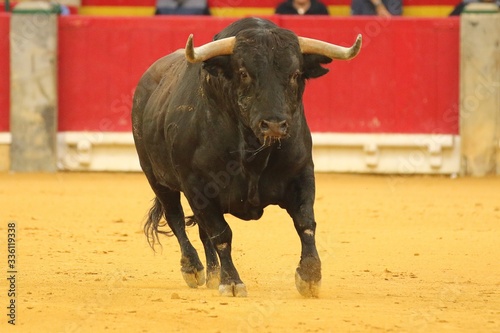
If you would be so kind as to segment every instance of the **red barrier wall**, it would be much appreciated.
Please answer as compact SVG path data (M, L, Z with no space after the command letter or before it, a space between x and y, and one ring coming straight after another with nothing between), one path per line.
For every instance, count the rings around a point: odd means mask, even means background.
M305 99L306 112L311 129L318 132L377 133L458 133L458 26L458 19L406 19L379 20L374 18L307 18L290 16L273 18L281 25L305 36L318 38L344 45L351 45L358 32L364 35L364 45L360 55L350 62L336 61L329 66L332 72L307 84ZM59 127L60 131L130 131L130 109L133 90L142 73L158 58L185 45L188 34L194 32L196 45L209 41L215 33L230 23L232 19L188 17L121 18L60 17L59 99L60 105Z
M10 52L9 39L10 21L10 17L8 14L0 13L0 132L8 131L9 127L10 99Z
M229 24L232 19L216 19L208 17L193 17L167 16L151 18L100 18L81 16L73 17L60 17L59 38L59 131L131 131L130 114L133 92L144 71L157 59L179 48L183 48L190 33L195 32L195 44L198 45L210 41L215 33Z
M459 53L459 19L417 19L395 18L388 20L373 18L363 18L333 19L319 17L306 22L303 17L291 16L282 19L281 25L294 31L299 35L316 38L344 45L351 45L358 33L362 34L364 38L362 50L358 57L348 62L336 61L330 66L331 72L324 77L311 81L306 89L305 98L306 111L312 131L321 132L396 133L458 133Z
M324 77L308 82L305 97L306 112L311 129L317 132L372 133L458 133L458 115L459 21L454 18L432 19L401 19L381 20L374 18L307 18L290 16L272 18L280 25L304 36L318 38L342 45L351 45L358 33L362 33L364 37L363 49L358 57L350 61L337 61L327 66L331 72ZM106 18L70 16L59 18L59 131L130 131L130 110L133 91L142 73L159 57L184 46L188 35L194 31L196 45L208 42L214 34L234 20L225 18L167 16L150 18ZM9 16L0 13L0 131L8 131L9 95L9 44L8 40Z

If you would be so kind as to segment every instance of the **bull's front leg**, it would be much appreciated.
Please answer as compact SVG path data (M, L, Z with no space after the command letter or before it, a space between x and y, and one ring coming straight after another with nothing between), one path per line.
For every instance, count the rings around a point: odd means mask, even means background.
M293 220L295 228L301 240L301 256L299 264L296 270L295 279L296 287L300 294L306 297L318 297L321 283L321 264L315 243L316 225L313 208L314 203L315 189L314 176L313 172L308 172L292 182L289 189L286 209Z
M217 253L213 244L209 237L206 233L204 229L200 227L199 230L200 238L203 244L205 252L206 258L207 269L206 270L207 274L206 279L206 286L211 289L218 289L220 284L220 267Z

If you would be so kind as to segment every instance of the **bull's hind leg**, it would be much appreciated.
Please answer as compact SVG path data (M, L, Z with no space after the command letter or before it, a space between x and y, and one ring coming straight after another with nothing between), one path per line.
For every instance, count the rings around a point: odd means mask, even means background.
M195 249L192 245L187 236L185 229L185 216L180 201L180 192L171 190L166 187L161 186L157 185L153 188L157 196L157 200L155 200L155 206L160 205L163 210L164 215L168 225L177 239L179 243L181 251L181 271L184 279L189 287L194 288L205 284L205 275L204 268ZM148 237L157 237L151 233L158 231L159 218L155 221L151 221L151 215L145 227L145 231L150 230ZM150 228L147 228L149 222Z

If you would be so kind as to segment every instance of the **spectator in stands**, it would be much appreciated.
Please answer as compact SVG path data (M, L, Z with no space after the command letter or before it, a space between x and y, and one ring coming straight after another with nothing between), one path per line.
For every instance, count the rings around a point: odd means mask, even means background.
M208 8L207 0L157 0L156 5L156 10L155 15L210 15L209 6Z
M352 0L351 7L351 15L375 15L385 17L402 15L402 0Z
M464 0L456 6L450 14L450 16L457 16L461 14L466 6L471 3L477 2L494 3L495 1L495 0ZM500 8L500 0L496 0L496 2L497 6L499 6Z
M275 14L294 15L329 15L328 9L322 2L315 0L289 0L279 4L275 10Z

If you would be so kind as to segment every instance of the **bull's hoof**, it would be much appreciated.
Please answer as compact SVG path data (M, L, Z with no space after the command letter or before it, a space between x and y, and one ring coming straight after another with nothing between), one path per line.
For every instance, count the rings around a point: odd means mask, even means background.
M206 279L205 278L205 270L203 269L201 270L196 270L189 272L181 271L184 279L187 284L190 288L196 288L205 284Z
M209 271L207 271L207 275L206 284L207 288L212 289L217 289L219 288L220 280L220 268L217 268L217 269Z
M243 283L231 283L230 285L226 285L222 284L219 287L219 292L222 296L237 297L245 297L247 296L247 292L246 287Z
M296 270L295 277L295 281L296 287L298 291L302 296L307 297L312 297L316 298L319 297L319 292L321 284L321 280L317 281L306 281L301 278L300 274Z

